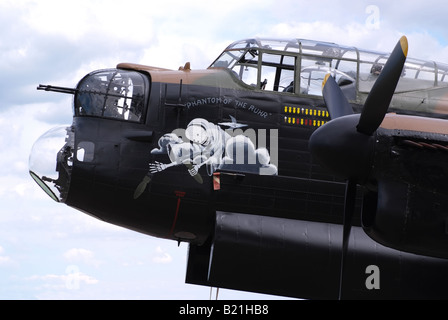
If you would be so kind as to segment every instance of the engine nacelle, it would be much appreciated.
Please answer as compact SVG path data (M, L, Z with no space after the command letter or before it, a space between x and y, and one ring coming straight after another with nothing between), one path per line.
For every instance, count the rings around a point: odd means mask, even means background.
M411 184L397 179L381 179L378 184L378 193L369 192L364 198L362 217L362 224L365 232L374 240L388 247L407 252L442 258L448 258L448 228L447 224L448 214L446 210L448 206L448 199L435 191L415 184Z
M207 245L200 246L190 245L187 270L186 282L194 284L310 299L338 299L342 240L342 226L340 225L226 212L217 212L214 240ZM448 260L419 256L394 250L380 245L367 236L360 227L353 227L349 243L343 287L342 297L346 299L373 299L422 298L448 296L447 290L448 278L441 279L439 275L448 267ZM373 289L368 285L373 265L378 272L378 289ZM423 272L421 265L426 266Z

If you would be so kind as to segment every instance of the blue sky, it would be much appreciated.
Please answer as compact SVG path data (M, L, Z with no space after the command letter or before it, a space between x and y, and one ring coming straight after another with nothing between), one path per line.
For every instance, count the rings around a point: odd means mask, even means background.
M81 77L93 70L112 67L121 62L132 62L174 69L189 61L193 69L206 68L232 41L255 36L314 39L375 50L390 51L402 34L408 35L411 57L448 63L448 30L444 26L448 4L430 0L424 2L394 1L307 1L289 0L275 1L251 0L205 1L201 0L181 1L168 0L160 2L131 0L124 1L106 0L50 1L0 0L0 295L0 299L209 299L210 288L185 284L187 245L153 238L101 222L66 206L55 203L38 188L28 175L28 158L33 142L47 130L57 125L71 123L71 100L68 96L36 91L39 83L74 87ZM220 299L271 299L276 297L229 290L220 290Z

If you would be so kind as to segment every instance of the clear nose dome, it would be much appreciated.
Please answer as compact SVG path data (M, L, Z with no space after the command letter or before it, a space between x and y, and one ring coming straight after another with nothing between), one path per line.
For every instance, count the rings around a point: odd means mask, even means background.
M65 125L53 128L41 136L33 145L29 159L29 171L31 176L42 189L54 200L61 203L65 200L68 190L73 158L73 153L74 135L70 126Z

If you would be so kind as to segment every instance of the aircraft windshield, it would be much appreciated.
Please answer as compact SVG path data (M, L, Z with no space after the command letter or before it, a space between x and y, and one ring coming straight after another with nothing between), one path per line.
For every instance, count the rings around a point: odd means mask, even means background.
M145 109L145 94L148 89L147 79L143 75L137 72L113 69L93 72L82 79L77 87L77 92L75 98L75 116L94 116L138 122L143 121L143 116Z

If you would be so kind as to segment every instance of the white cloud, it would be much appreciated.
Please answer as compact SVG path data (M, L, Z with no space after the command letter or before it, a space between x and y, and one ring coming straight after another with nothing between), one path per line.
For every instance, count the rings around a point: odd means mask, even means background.
M90 0L82 0L74 2L51 0L44 1L27 1L26 5L30 8L23 17L23 21L25 21L30 28L42 34L59 35L66 37L71 41L79 41L87 37L95 37L102 34L109 34L114 37L114 41L120 41L132 43L149 41L153 38L151 19L151 13L155 4L147 1L141 2L137 2L130 1L126 2L110 0L106 1ZM139 9L135 10L138 5Z
M6 256L0 256L0 266L10 264L12 263L12 259L10 257Z
M166 264L172 262L172 258L170 254L166 252L159 246L155 249L156 252L152 259L153 262L159 264Z
M94 285L99 283L99 280L93 277L80 272L73 272L75 273L59 274L33 275L24 280L43 282L39 284L42 288L55 290L75 290L80 288L81 284Z
M0 245L0 267L11 266L15 263L11 257L9 256L3 255L4 251L6 251Z
M100 261L96 259L93 252L89 250L80 248L72 248L64 253L63 255L66 260L71 263L84 263L84 264L93 266L97 267L100 265Z

